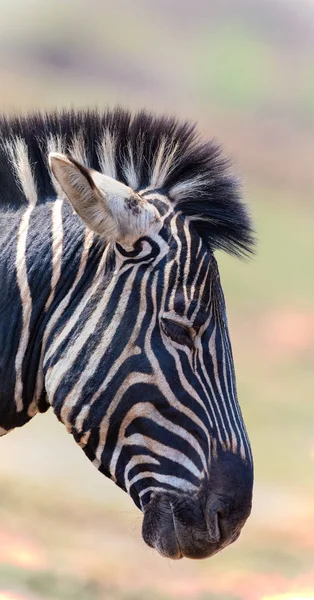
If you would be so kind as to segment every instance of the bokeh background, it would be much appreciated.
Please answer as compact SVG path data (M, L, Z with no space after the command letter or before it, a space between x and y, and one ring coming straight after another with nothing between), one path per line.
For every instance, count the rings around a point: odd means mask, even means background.
M128 497L96 471L52 414L40 415L22 429L0 440L0 599L113 600L251 600L314 597L314 128L314 1L306 0L133 0L125 3L115 0L0 0L0 110L5 113L65 106L122 106L168 112L197 121L203 134L220 139L243 180L243 193L251 208L259 238L257 257L245 264L223 255L218 256L226 299L237 372L239 396L254 451L256 478L253 513L238 542L210 560L170 562L145 546L140 537L141 516Z

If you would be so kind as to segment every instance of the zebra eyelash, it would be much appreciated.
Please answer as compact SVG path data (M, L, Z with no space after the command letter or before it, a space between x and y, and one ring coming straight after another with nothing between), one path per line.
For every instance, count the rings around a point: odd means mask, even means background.
M178 322L165 317L161 319L162 328L166 336L171 339L175 342L182 345L186 346L192 350L194 347L193 334L191 329L184 324Z

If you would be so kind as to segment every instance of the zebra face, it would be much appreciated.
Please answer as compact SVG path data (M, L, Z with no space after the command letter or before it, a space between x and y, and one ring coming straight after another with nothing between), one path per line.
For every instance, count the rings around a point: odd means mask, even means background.
M136 193L126 186L98 173L88 171L77 163L61 155L52 155L51 160L52 171L76 211L88 227L106 240L103 263L85 300L84 310L89 312L92 330L78 328L77 336L64 347L60 376L60 361L49 361L57 348L48 349L46 387L55 411L98 469L127 491L144 514L143 537L146 543L170 558L200 558L212 555L236 539L251 510L253 471L250 447L237 398L232 354L228 331L224 299L216 261L211 250L202 240L189 217L174 209L169 199L153 192ZM80 359L83 369L78 381L73 385L74 371Z

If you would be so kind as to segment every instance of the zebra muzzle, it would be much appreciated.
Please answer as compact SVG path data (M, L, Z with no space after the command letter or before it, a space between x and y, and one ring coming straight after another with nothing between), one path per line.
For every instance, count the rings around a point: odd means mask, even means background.
M218 498L213 501L205 503L198 496L162 494L153 496L145 509L142 531L143 539L149 546L154 548L163 556L173 559L179 559L184 557L198 559L205 558L211 556L236 539L239 535L239 530L230 531L228 527L228 511L226 507Z

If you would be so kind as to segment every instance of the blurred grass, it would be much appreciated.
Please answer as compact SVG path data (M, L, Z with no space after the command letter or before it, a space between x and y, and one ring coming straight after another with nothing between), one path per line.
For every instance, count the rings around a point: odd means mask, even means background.
M278 192L273 189L257 189L250 185L245 192L245 197L251 206L251 212L256 231L256 256L247 262L236 262L228 257L223 255L218 258L224 283L225 296L230 298L229 303L233 311L240 310L245 311L249 309L258 312L283 305L292 305L312 309L314 294L314 278L309 275L309 262L314 253L313 223L314 219L314 206L306 207L302 206L302 200L287 189Z
M243 25L233 23L228 26L203 34L202 41L197 49L197 53L199 57L198 70L201 91L205 98L210 98L227 109L236 108L244 110L250 109L258 110L259 106L269 98L269 90L273 82L274 76L273 54L266 40L255 32L249 30Z

